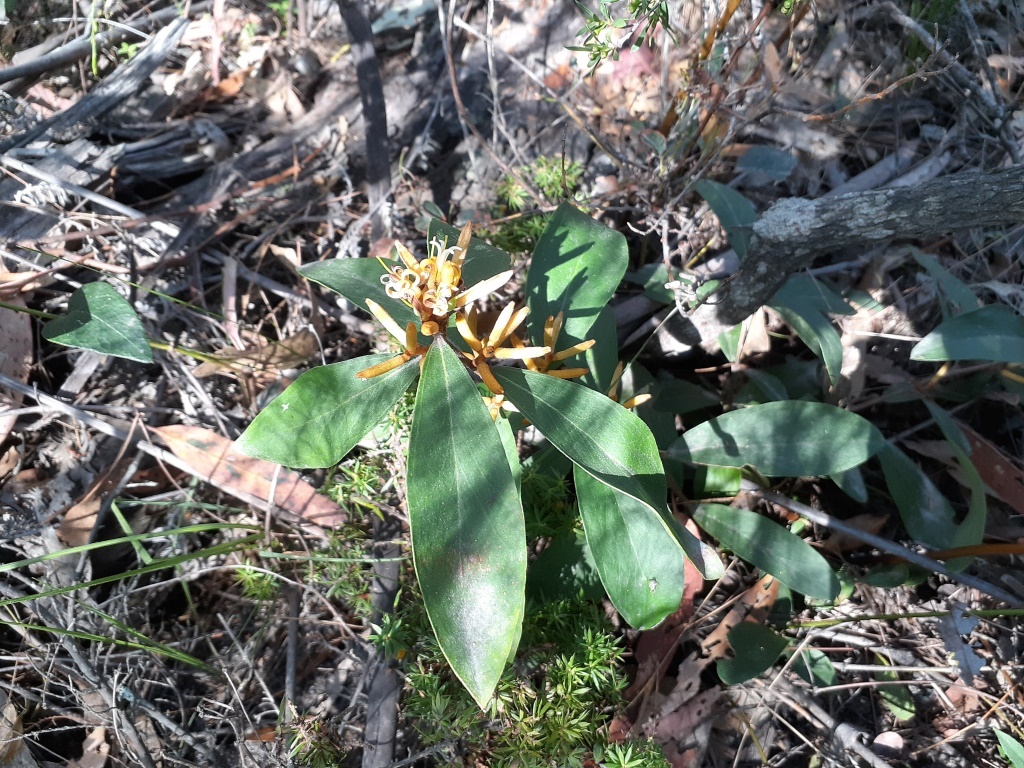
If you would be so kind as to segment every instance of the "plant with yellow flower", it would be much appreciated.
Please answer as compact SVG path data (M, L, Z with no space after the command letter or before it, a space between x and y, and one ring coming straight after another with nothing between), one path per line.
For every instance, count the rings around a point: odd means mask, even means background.
M524 611L527 556L516 432L529 422L572 464L578 504L586 538L606 593L624 618L635 627L652 627L677 608L682 595L684 551L703 570L715 570L715 556L682 528L668 510L666 480L655 440L646 424L618 401L614 328L595 343L590 331L608 326L606 308L627 266L626 239L568 204L561 205L539 241L526 281L524 307L510 301L487 323L478 301L495 295L513 276L508 255L472 238L469 225L460 232L435 220L429 229L427 254L421 259L399 244L396 260L336 259L303 267L303 275L344 295L376 318L401 349L397 354L370 355L307 371L259 414L237 443L239 451L292 467L323 467L335 465L380 422L418 377L408 451L406 489L413 560L426 611L441 649L456 675L484 708L518 640Z

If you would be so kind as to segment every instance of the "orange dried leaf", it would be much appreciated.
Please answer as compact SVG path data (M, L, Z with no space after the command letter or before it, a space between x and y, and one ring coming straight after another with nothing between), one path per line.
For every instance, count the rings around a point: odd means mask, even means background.
M172 425L152 429L165 440L173 453L196 470L197 474L218 487L236 489L246 494L269 501L273 485L275 504L309 522L326 528L343 524L348 517L336 504L320 494L297 473L266 461L242 455L233 450L233 442L208 429L181 425Z

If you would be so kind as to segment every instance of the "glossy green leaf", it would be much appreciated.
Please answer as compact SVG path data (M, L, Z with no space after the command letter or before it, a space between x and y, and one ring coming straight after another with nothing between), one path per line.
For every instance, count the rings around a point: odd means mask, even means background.
M771 304L789 306L806 313L812 310L827 314L849 316L854 315L856 312L847 299L834 290L828 283L807 274L798 274L790 277L772 297Z
M511 268L511 259L507 253L477 238L472 237L462 272L464 285L468 287ZM431 220L428 226L427 238L429 243L436 238L447 243L447 246L454 246L458 241L460 229L436 219Z
M638 417L604 395L572 382L519 369L501 367L492 369L507 397L541 432L558 450L594 477L646 505L655 512L705 578L712 578L721 571L722 563L715 553L683 528L668 512L666 504L667 489L664 471L653 435Z
M319 367L304 373L281 394L265 407L236 442L235 447L240 453L295 468L321 468L335 465L368 433L381 422L416 377L418 366L416 359L386 374L366 380L356 378L356 374L394 356L386 354L376 354Z
M966 284L960 281L941 265L935 257L916 248L911 248L910 253L918 264L923 268L934 281L945 300L942 303L943 317L958 315L965 311L977 310L980 306L980 301Z
M954 419L943 409L931 400L925 400L925 404L953 451L960 469L960 476L963 483L969 490L970 498L967 515L958 524L954 543L955 547L972 546L982 543L987 519L987 498L985 485L976 466L969 457L971 450L969 441ZM970 562L970 558L952 560L948 565L952 568L966 567Z
M878 429L857 414L823 403L800 401L784 401L763 404L730 412L690 429L668 448L667 453L675 458L692 463L739 467L750 464L766 476L818 476L838 473L863 463L882 448L885 441Z
M675 378L662 370L658 375L658 381L659 385L654 394L652 405L657 411L680 414L685 414L717 406L722 402L719 394L688 381Z
M739 351L739 345L742 334L742 324L738 324L730 329L722 332L717 338L718 343L724 356L731 362L737 362Z
M299 272L308 279L321 284L338 293L365 311L369 311L365 299L371 299L387 310L403 329L411 320L419 328L419 323L413 310L401 302L388 297L380 278L386 274L386 269L377 259L365 258L337 258L312 263L299 268ZM385 264L389 265L397 263L385 260Z
M766 626L748 621L742 621L728 632L729 642L734 652L734 658L721 660L717 664L718 675L726 685L735 685L753 679L771 667L783 653L788 643L786 639Z
M554 536L549 544L529 566L527 582L528 595L532 598L551 600L574 598L581 595L587 600L601 600L605 594L596 565L584 534L578 530Z
M67 314L50 321L43 327L42 334L44 338L56 344L90 350L104 354L150 364L154 360L142 323L130 303L106 282L93 282L76 289L70 296Z
M813 686L820 687L830 686L836 684L838 676L834 667L828 656L819 650L812 648L804 648L792 662L791 667L800 677Z
M426 611L441 649L456 674L482 709L490 698L520 632L525 603L526 543L522 506L498 433L471 377L451 347L439 336L426 356L416 397L409 447L407 490L413 559Z
M758 144L750 147L737 162L736 167L737 171L751 171L763 173L773 180L782 181L788 177L797 163L797 158L788 152L771 146Z
M519 457L516 435L511 426L508 418L500 414L495 423L496 428L513 476L517 490L521 495L522 485L522 466Z
M879 696L885 706L898 722L907 722L916 716L916 705L908 685L895 684L890 686L884 684L876 687ZM898 673L887 669L875 673L876 680L885 683L898 683L900 678ZM876 654L876 660L883 665L888 666L888 660L880 654Z
M862 504L866 504L869 498L866 484L863 477L863 474L859 468L852 468L843 472L833 474L829 476L843 492L852 499Z
M624 236L592 218L567 202L563 202L552 216L537 244L527 277L525 292L530 312L531 338L537 343L542 337L543 324L548 317L564 313L565 322L559 347L563 348L586 339L601 310L608 304L623 276L628 263L628 247Z
M991 305L946 320L911 349L911 359L925 361L952 361L973 360L1012 363L1024 363L1024 319L1005 305Z
M756 513L719 504L701 504L693 517L702 528L741 558L770 574L795 591L814 598L832 600L839 594L841 586L838 578L826 559L805 541L777 523Z
M575 487L585 534L604 587L613 605L630 625L639 629L650 629L679 608L682 597L684 564L683 554L658 514L647 505L612 488L576 466L574 470Z
M955 513L949 502L925 473L902 450L887 442L878 455L889 491L899 511L901 520L911 537L934 548L943 549L955 546L957 531Z
M581 356L570 358L564 363L566 367L586 367L589 372L579 382L601 393L607 393L611 385L615 369L619 361L618 353L617 328L614 314L610 308L606 306L598 314L588 333L588 338L594 339L596 343ZM572 344L565 340L558 344L559 349L566 348Z
M558 450L595 477L655 509L664 508L667 491L660 458L654 439L646 425L635 415L604 395L572 382L516 368L494 367L493 372L510 400Z
M1024 745L1002 730L995 729L994 733L1004 756L1010 764L1012 768L1024 768Z
M718 182L702 179L694 185L695 191L704 198L718 218L726 232L730 244L741 260L745 258L752 235L752 227L759 217L752 203L743 195L732 188Z
M830 320L819 311L774 304L770 305L793 330L809 349L825 364L826 370L833 385L838 383L841 373L843 348L840 335Z

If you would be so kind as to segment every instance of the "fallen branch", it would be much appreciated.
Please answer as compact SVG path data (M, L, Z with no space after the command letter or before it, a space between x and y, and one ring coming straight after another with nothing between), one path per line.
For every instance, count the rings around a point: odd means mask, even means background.
M943 177L916 187L903 187L869 191L813 200L789 198L778 201L753 226L753 236L747 258L738 272L723 285L716 295L714 308L718 319L730 325L740 322L769 301L790 275L810 266L817 257L842 248L865 247L892 239L914 239L978 227L995 227L1024 223L1024 165L986 174L961 174Z

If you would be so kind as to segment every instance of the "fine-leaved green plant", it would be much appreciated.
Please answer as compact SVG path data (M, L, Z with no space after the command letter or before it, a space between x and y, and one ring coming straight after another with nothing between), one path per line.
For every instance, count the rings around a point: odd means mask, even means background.
M520 636L525 606L527 546L516 435L529 421L567 460L572 472L585 535L604 588L617 609L634 627L652 627L677 608L682 595L684 550L703 570L715 571L716 557L678 524L667 508L667 486L656 442L645 422L606 394L614 382L615 338L599 320L627 268L626 239L570 205L561 205L537 244L525 288L526 306L507 305L488 322L475 304L502 286L512 277L509 255L472 239L469 226L459 232L435 220L428 231L429 252L422 260L398 245L399 260L339 259L306 266L303 275L338 292L373 314L397 342L400 352L344 361L306 372L256 418L236 444L241 452L293 467L333 467L382 420L418 378L408 448L406 487L413 560L426 612L440 649L480 707L486 707ZM597 353L593 336L611 352ZM585 354L585 365L570 361Z

